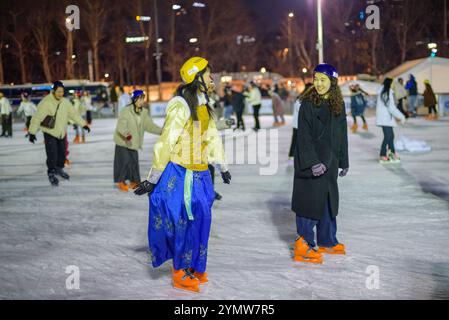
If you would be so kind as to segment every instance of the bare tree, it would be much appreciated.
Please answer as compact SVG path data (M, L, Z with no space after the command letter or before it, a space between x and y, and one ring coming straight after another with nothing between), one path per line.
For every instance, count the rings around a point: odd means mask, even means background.
M329 15L329 19L325 19L328 23L326 30L327 30L332 40L333 38L331 51L337 53L332 56L325 54L334 60L341 73L345 72L353 74L354 68L352 61L354 61L354 57L352 48L353 36L354 31L351 19L354 14L355 1L351 0L347 0L343 6L339 1L326 2L326 15Z
M86 9L81 16L84 17L83 23L84 29L86 33L90 43L93 51L94 69L95 74L94 77L96 81L100 80L100 65L99 48L101 40L105 37L103 31L108 9L109 7L105 0L84 0L85 6Z
M389 11L392 16L392 25L394 30L400 53L400 62L402 63L406 60L408 51L413 43L410 38L412 30L416 38L422 31L425 24L423 23L417 23L422 19L426 13L426 7L429 3L418 0L406 0L405 3L401 4L399 8L395 7L391 7Z
M4 46L5 48L4 38L4 34L3 27L0 23L0 86L2 83L3 85L5 81L4 77L3 58L2 53Z
M31 16L29 16L29 24L33 26L32 33L36 42L39 54L41 58L42 64L42 68L47 82L52 82L52 75L49 62L49 56L50 38L51 34L48 30L52 20L48 8L44 7L37 11Z
M60 5L59 14L56 14L56 19L57 25L66 40L66 44L65 67L65 75L66 79L72 79L75 77L74 66L74 61L73 57L74 53L74 36L75 30L69 30L66 25L66 17L64 8L66 8L72 2L68 0L63 0Z
M305 67L309 70L312 69L316 59L316 28L311 27L311 23L306 19L300 17L289 21L284 21L281 28L281 42L286 44L285 48L278 48L283 50L277 55L281 59L283 64L286 65L287 56L291 59L288 65L290 70L286 70L282 67L284 73L287 71L288 74L293 75L298 74L299 69ZM291 42L290 49L288 46L288 37L291 37Z
M27 49L27 45L29 33L28 27L26 23L22 23L23 19L26 19L26 11L15 12L11 11L9 12L11 23L12 29L6 31L6 35L13 41L15 45L17 50L13 51L14 55L18 58L19 62L21 75L21 79L22 83L27 83L28 78L26 65L25 62Z
M234 0L212 0L207 3L207 8L192 8L193 22L193 28L190 29L192 33L188 36L194 36L199 38L198 49L198 53L210 58L216 68L223 69L229 69L229 66L223 64L223 61L229 60L226 49L230 46L236 45L237 36L242 35L250 36L253 32L248 15L240 1ZM242 63L241 59L235 63Z
M113 54L116 68L116 76L118 76L118 82L120 86L124 86L125 82L125 61L126 63L125 55L126 53L125 40L127 33L127 29L126 18L132 18L132 14L130 11L130 7L128 3L118 0L113 3L114 11L112 12L113 16L113 21L116 21L116 28L111 36L113 50Z

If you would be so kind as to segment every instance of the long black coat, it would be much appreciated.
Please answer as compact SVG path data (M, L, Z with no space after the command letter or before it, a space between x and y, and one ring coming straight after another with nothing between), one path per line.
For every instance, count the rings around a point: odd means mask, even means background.
M329 194L331 214L334 218L338 215L339 201L339 194L337 181L339 168L349 168L348 151L347 122L345 108L337 117L332 114L327 100L317 107L311 101L305 100L301 104L298 119L297 144L294 156L295 172L292 205L292 210L299 216L314 219L321 219L324 213L326 201ZM326 173L319 177L313 177L311 167L320 163L325 164L328 169Z
M245 97L242 93L234 91L233 92L232 96L232 100L233 110L237 113L243 113L245 106Z

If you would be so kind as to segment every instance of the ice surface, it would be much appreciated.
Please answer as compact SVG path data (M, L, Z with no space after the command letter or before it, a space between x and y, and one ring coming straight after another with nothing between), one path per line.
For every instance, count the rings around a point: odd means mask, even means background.
M287 156L291 135L291 125L279 129L279 170L276 176L260 176L258 165L232 165L233 180L230 186L218 183L215 189L223 195L223 200L214 204L208 263L210 282L199 295L172 290L169 263L156 270L150 266L147 245L148 202L146 198L121 193L113 187L112 179L114 148L112 137L115 120L95 120L86 145L70 145L71 182L62 182L59 188L52 188L47 181L43 140L39 133L37 145L30 145L23 137L22 124L15 124L15 136L13 140L0 139L0 298L5 299L408 299L449 299L449 119L431 123L421 119L411 119L405 128L396 129L396 136L402 134L412 139L427 141L433 151L425 154L401 154L402 165L381 166L377 162L382 130L373 126L373 118L369 118L370 132L350 135L350 170L348 176L340 180L341 203L337 237L347 246L347 256L325 256L324 265L306 265L292 261L290 249L295 237L294 215L290 210L293 168L287 166ZM146 135L144 149L140 153L141 175L145 175L150 166L155 136ZM80 268L80 290L66 290L66 266L75 265ZM367 289L368 266L379 267L379 289ZM263 117L264 127L272 125L272 117ZM73 139L73 130L69 130L69 139ZM252 119L248 116L247 121L250 128Z

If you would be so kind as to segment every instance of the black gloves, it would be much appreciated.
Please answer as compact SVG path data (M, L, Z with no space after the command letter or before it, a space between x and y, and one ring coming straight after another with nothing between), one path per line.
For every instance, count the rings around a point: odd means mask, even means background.
M346 169L342 169L340 172L339 176L341 177L345 177L347 174L349 170L349 168L345 168Z
M325 165L321 163L316 165L315 165L311 168L312 170L313 176L317 177L323 175L326 171L327 169Z
M226 171L221 173L223 181L226 184L230 184L231 180L231 175L229 171Z
M29 134L29 142L33 143L34 145L35 141L37 141L36 136L33 134Z
M135 195L139 195L140 196L142 195L151 193L156 185L146 180L142 182L138 185L138 186L134 192Z
M86 126L83 127L83 129L87 131L89 134L91 131L90 127L86 125Z

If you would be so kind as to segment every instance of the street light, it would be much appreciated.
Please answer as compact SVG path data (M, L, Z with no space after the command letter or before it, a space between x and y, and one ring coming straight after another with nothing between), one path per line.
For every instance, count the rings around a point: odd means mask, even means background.
M149 37L147 36L143 36L145 37L126 37L125 41L127 42L125 43L139 43L144 42L149 40Z
M305 75L308 71L308 70L305 66L302 70L302 71Z
M172 6L172 10L176 11L177 10L181 9L181 5L175 4Z
M136 16L136 21L140 21L145 22L151 21L151 17L149 16Z
M268 72L267 71L265 67L262 67L260 71L260 72L264 74L264 73Z
M198 42L198 38L191 38L190 37L189 42L193 44L193 43L197 43Z
M162 37L161 39L160 37L157 41L158 43L162 43L163 41Z
M288 15L287 28L288 28L287 33L288 31L288 58L290 70L290 76L293 76L293 70L292 51L292 30L291 21L294 17L294 13L292 12L291 11Z
M323 30L322 15L321 4L321 0L317 0L317 6L318 26L318 36L317 49L319 52L319 64L325 63L324 62L323 41Z
M199 8L203 8L207 6L203 3L201 2L194 2L192 6L195 7Z

